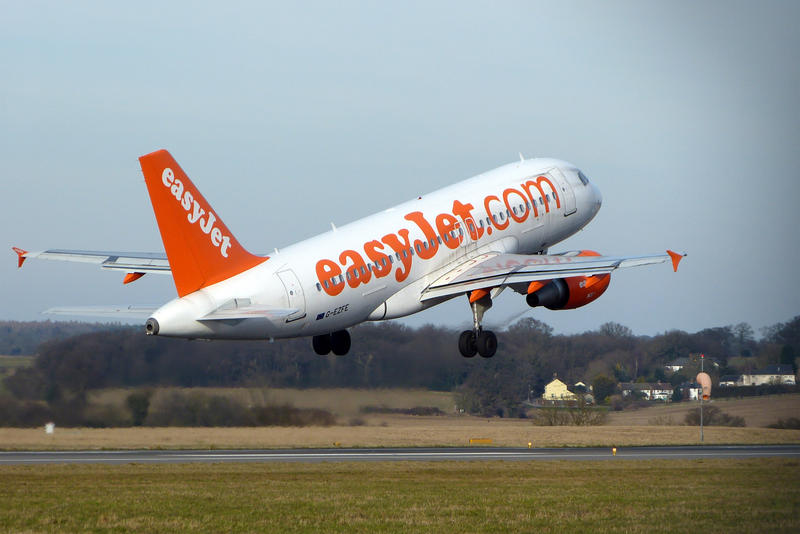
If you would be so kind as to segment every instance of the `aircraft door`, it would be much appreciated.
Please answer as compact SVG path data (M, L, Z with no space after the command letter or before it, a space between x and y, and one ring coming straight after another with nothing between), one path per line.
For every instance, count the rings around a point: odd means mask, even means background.
M285 269L276 273L283 284L285 288L290 308L296 308L299 310L286 318L286 322L289 322L300 319L306 316L305 306L305 298L303 290L299 280L295 273L290 269Z
M571 215L577 211L575 195L571 185L560 170L554 167L548 173L553 179L563 200L565 212L564 213L565 216Z

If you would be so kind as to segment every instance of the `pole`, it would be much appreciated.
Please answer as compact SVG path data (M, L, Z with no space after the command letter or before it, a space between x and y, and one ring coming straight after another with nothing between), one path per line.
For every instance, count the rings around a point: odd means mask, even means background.
M700 438L701 444L704 440L703 423L703 400L702 389L698 395L700 403ZM701 360L701 372L704 372L704 354L701 354L700 358Z

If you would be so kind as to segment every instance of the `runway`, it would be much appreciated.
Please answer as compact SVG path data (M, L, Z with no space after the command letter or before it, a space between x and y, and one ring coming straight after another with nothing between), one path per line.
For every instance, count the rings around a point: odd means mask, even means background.
M496 460L519 461L554 460L629 460L782 457L800 458L800 445L783 446L711 446L641 447L619 448L614 456L610 448L562 448L538 449L516 448L453 448L327 449L237 450L134 450L112 451L26 451L0 452L0 465L65 464L120 464L129 463L146 464L169 463L327 462L402 461L483 461Z

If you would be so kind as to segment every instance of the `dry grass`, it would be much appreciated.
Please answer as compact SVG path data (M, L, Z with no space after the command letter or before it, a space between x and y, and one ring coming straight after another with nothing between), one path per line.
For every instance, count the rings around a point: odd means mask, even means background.
M365 417L365 426L222 428L148 428L84 429L57 428L54 435L46 435L42 429L16 429L0 428L0 449L51 449L258 448L307 447L330 447L337 443L343 447L389 447L424 446L447 447L468 445L470 438L489 438L495 446L527 446L529 442L535 447L667 445L694 444L699 443L699 431L696 427L633 426L569 427L538 427L525 420L485 419L463 416L420 417L416 416L388 415ZM705 444L757 444L800 443L800 430L783 430L759 428L706 427Z
M443 532L537 532L546 533L579 532L647 533L654 532L755 533L800 531L800 491L796 459L771 458L742 460L555 462L429 462L302 464L293 463L185 465L61 465L0 467L0 531L9 532L185 532Z
M747 427L764 427L781 419L800 416L800 394L787 394L756 397L748 397L737 399L712 399L711 404L732 416L739 416L744 417ZM612 425L634 426L639 425L652 425L654 421L659 420L663 422L671 420L676 425L683 425L684 417L688 411L697 407L697 403L661 404L636 410L609 413L607 424Z

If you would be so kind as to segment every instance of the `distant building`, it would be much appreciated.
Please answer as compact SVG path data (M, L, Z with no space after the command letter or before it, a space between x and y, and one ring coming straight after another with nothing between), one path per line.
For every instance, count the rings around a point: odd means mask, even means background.
M545 390L542 399L545 401L573 401L577 400L576 394L570 391L565 383L556 378L545 386Z
M792 366L783 364L776 364L768 366L763 369L750 374L742 374L736 382L737 387L738 386L780 385L796 385L796 379Z
M672 385L668 383L662 383L624 383L620 384L623 396L629 396L635 393L641 394L646 400L671 401L674 389Z
M672 361L665 365L666 369L673 372L678 372L690 362L689 358L685 357L681 357Z
M720 377L719 384L720 387L731 387L736 386L740 378L740 375L724 375Z

